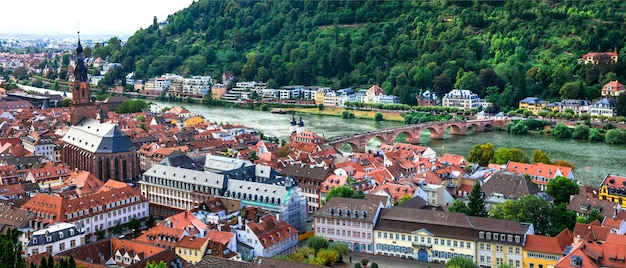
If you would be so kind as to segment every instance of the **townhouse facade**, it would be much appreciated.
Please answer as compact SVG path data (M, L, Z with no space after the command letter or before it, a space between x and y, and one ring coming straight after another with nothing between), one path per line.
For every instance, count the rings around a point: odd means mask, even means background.
M61 252L77 247L79 247L84 244L83 238L84 232L76 227L74 224L66 223L62 222L48 226L47 228L35 231L27 242L23 247L26 255L30 256L46 252L55 255Z
M146 199L136 190L130 186L126 186L119 188L115 188L109 187L110 182L101 187L96 193L72 199L68 199L57 195L53 195L37 194L26 202L22 207L32 212L40 222L55 223L67 222L75 225L79 230L84 231L85 241L96 241L96 232L108 230L118 224L125 224L129 222L134 218L141 220L148 217L149 205Z
M619 83L617 80L613 80L604 85L601 91L601 96L604 97L616 97L625 92L626 90L623 84Z
M469 90L455 89L445 94L442 99L442 107L455 107L464 110L469 110L475 108L479 108L484 100L481 100L478 95Z
M331 172L328 167L321 167L307 166L303 164L299 165L291 165L286 167L281 170L280 175L293 177L298 184L302 196L305 198L307 206L307 213L315 213L320 207L320 189L322 183Z
M333 197L317 212L314 215L314 230L316 235L322 236L333 242L343 242L347 243L351 251L357 252L374 253L373 229L377 222L380 210L383 208L383 204L378 200L358 199L351 198Z
M523 248L524 268L552 268L556 265L558 260L562 257L565 249L573 243L573 235L571 231L566 229L554 237L552 237L537 235L527 235L525 244Z
M272 257L278 255L288 255L296 250L298 242L298 231L286 221L282 221L273 216L268 214L261 217L258 222L252 221L245 224L242 229L235 229L239 243L245 244L249 248L242 250L237 250L243 254L245 259L252 259L258 257Z
M605 98L603 99L595 102L591 105L590 110L590 116L601 116L612 117L617 115L616 109L617 101L613 99Z
M618 175L608 174L602 182L598 196L599 200L605 200L619 204L622 208L626 208L626 176L622 176Z
M531 111L533 114L537 115L538 112L547 109L549 102L547 101L542 100L536 97L527 97L522 100L519 101L519 108L525 110Z
M375 228L374 242L376 246L374 254L393 256L432 262L446 262L451 258L457 256L471 259L481 267L496 267L501 264L506 264L516 267L522 267L522 248L526 234L534 234L533 226L511 221L467 216L463 214L443 211L423 210L399 206L389 209L383 209Z

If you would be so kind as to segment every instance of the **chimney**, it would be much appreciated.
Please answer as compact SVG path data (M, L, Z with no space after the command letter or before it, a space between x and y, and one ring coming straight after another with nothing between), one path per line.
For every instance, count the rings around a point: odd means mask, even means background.
M280 221L280 215L278 212L276 215L276 220L277 222Z

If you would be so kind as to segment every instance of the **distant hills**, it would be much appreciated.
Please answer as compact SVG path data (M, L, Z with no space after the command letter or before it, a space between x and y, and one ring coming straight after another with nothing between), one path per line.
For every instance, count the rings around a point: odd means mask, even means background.
M269 87L294 84L313 85L328 85L335 89L346 87L364 87L379 83L387 93L398 95L403 103L415 104L415 96L421 90L432 88L440 94L455 88L470 89L500 105L512 107L522 98L535 95L548 100L566 97L598 98L601 84L612 79L624 79L624 46L626 1L549 1L527 0L495 1L380 1L376 0L356 1L347 0L297 1L274 0L270 1L199 0L168 18L168 24L162 27L155 21L152 26L137 31L112 59L122 64L126 72L134 71L139 80L171 72L186 75L208 74L219 77L223 71L234 71L239 80L268 81ZM592 65L579 64L578 59L589 51L609 51L618 50L622 60L615 64L609 62Z

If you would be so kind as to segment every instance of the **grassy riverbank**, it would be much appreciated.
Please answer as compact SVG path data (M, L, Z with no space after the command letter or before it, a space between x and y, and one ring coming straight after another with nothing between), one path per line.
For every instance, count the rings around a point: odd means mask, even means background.
M404 122L404 118L402 117L402 113L398 112L390 112L382 110L378 111L357 110L348 110L354 114L355 118L364 119L374 120L375 114L379 112L383 114L383 121L389 121ZM346 109L340 108L328 108L324 107L322 110L315 108L291 108L286 110L292 110L299 113L303 113L316 115L333 116L342 117L342 112Z

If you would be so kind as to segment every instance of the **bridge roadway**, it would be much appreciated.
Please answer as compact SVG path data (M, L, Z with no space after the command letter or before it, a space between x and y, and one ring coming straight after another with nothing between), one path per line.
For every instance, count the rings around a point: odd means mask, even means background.
M458 121L430 122L405 126L393 129L387 129L363 133L358 133L354 135L340 138L326 142L326 143L338 149L345 144L349 144L352 148L352 152L365 152L365 148L368 142L374 137L378 138L381 143L388 144L393 144L397 136L401 134L405 134L407 142L417 144L423 131L429 129L431 139L444 139L444 134L447 128L450 128L450 134L455 135L465 135L470 127L473 131L480 132L496 127L504 127L506 123L505 120L485 119L478 120Z

